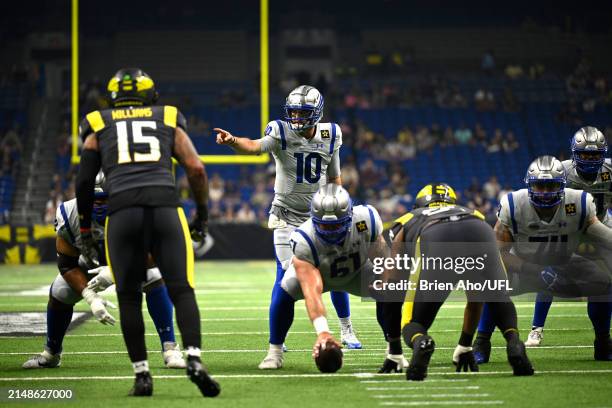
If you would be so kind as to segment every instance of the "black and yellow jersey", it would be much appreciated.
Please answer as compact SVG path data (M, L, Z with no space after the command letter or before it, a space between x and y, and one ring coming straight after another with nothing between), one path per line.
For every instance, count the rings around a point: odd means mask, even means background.
M389 237L391 241L398 235L400 231L404 230L403 239L404 242L415 242L418 237L422 234L423 230L429 226L442 222L453 221L457 221L464 218L477 218L484 221L484 215L477 210L472 209L458 205L445 205L431 208L425 207L416 209L401 216L395 220L389 230Z
M175 136L175 130L177 126L186 130L186 120L175 106L145 106L139 107L114 108L88 113L80 125L80 135L83 139L93 132L97 136L102 168L106 176L111 210L131 205L173 206L179 203L176 197L175 180L172 169L172 158ZM123 196L120 200L117 195Z

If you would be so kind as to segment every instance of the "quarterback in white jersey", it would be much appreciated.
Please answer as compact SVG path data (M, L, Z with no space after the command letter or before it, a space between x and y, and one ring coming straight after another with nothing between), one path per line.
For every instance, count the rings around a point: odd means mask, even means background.
M311 218L298 227L291 235L290 241L293 253L292 261L281 282L283 293L284 308L292 308L295 301L305 299L308 314L314 326L318 336L313 349L313 356L316 360L320 351L330 347L339 349L340 345L333 337L328 327L321 293L333 290L342 290L358 296L366 297L371 296L369 286L374 277L372 258L387 256L388 248L382 236L383 224L378 212L371 206L357 206L353 208L349 194L341 186L329 184L320 188L312 199L311 210ZM377 316L385 337L389 344L387 357L379 372L399 372L407 365L402 355L400 330L401 318L401 303L377 302ZM340 368L341 362L332 364L333 368L324 368L317 362L322 371L335 371ZM390 308L396 308L395 314Z
M97 293L114 284L109 266L88 265L81 253L81 235L76 198L62 203L57 209L55 222L57 259L59 272L50 287L47 309L47 337L43 353L32 357L22 365L24 369L60 367L63 341L64 336L72 319L74 305L84 298L90 306L93 314L103 324L114 324L116 319L107 311L107 306L115 307ZM162 344L164 362L168 368L186 368L185 362L174 335L173 322L173 308L158 268L152 267L147 270L147 281L143 283L143 290L146 294L148 306ZM107 209L107 193L103 190L104 177L101 172L96 179L95 199L93 209L92 234L100 247L104 247L104 225Z
M228 145L239 153L250 154L271 153L276 163L275 193L270 212L268 227L274 230L274 242L277 265L277 275L270 308L270 346L268 354L260 366L263 369L274 369L282 367L282 342L279 343L280 333L290 317L278 309L277 302L280 281L291 260L292 254L289 244L289 236L301 224L308 219L312 196L320 186L328 184L341 184L339 151L342 144L342 132L336 123L320 123L323 112L323 96L314 88L303 84L292 91L286 99L284 120L276 120L269 123L262 138L257 140L234 136L229 132L219 128L214 129L217 133L217 143ZM341 323L341 340L350 348L362 348L352 328L348 295L343 292L332 292L332 299Z

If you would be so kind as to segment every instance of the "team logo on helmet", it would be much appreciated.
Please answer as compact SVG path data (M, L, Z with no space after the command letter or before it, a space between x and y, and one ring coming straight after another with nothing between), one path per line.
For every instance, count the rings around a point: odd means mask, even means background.
M147 74L139 68L122 68L109 81L107 88L111 102L114 107L129 106L142 106L154 104L157 100L158 96L153 79Z
M311 204L311 216L317 237L326 243L333 245L343 243L350 228L352 221L352 204L351 199L347 191L341 186L334 184L327 184L319 189L314 195Z
M414 206L414 208L433 207L456 204L457 196L453 188L449 185L445 183L430 183L423 187L417 194Z

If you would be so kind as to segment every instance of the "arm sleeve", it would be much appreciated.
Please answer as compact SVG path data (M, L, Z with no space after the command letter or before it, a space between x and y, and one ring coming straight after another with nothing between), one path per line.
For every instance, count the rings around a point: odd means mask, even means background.
M79 134L80 141L84 141L87 136L93 132L89 123L87 119L83 118L80 123L79 126L78 130Z
M75 184L77 203L79 214L80 228L91 228L91 222L94 199L95 178L100 168L101 162L99 151L85 149L82 153L80 165Z
M187 122L185 117L181 112L177 110L177 119L176 126L181 128L186 132L188 131L187 126Z
M341 174L340 162L339 153L339 149L335 149L332 155L332 158L329 164L327 171L327 175L328 179L331 178L335 178L340 176Z
M271 152L277 149L281 139L279 127L275 120L271 122L269 122L264 133L264 136L259 140L261 144L261 152Z

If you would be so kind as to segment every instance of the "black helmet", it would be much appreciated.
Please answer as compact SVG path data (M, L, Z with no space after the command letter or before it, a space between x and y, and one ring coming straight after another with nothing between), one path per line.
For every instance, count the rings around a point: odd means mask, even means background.
M452 205L456 203L457 197L453 188L449 185L445 183L430 183L423 187L418 193L414 204L414 208L433 207L448 205Z
M139 68L121 68L110 80L107 87L111 103L114 107L129 106L134 106L152 105L158 100L158 94L155 89L155 85L151 77Z

